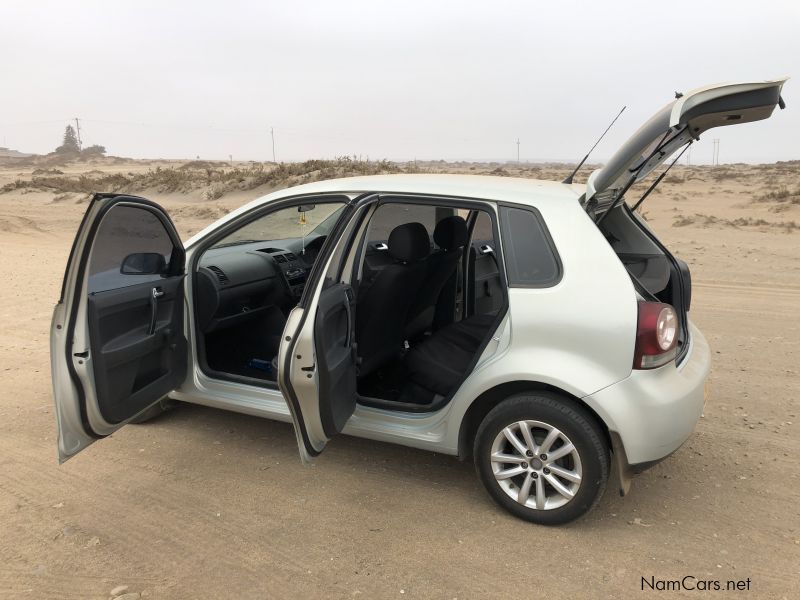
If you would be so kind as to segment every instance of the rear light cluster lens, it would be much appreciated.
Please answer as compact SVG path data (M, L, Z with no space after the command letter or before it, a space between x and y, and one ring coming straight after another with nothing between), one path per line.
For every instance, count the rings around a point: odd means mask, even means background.
M656 302L638 302L638 320L633 369L652 369L662 366L675 359L677 352L678 326L678 318L675 309L667 304Z

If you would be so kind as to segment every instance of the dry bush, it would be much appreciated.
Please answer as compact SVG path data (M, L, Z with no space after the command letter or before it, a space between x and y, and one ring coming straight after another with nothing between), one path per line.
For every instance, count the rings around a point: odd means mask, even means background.
M724 219L711 215L696 213L691 216L678 215L673 222L673 227L682 227L690 225L697 225L705 227L731 227L735 228L750 227L756 227L782 230L787 233L790 233L800 229L800 225L793 221L781 221L777 222L769 221L760 218L746 217L741 217L734 219Z
M210 199L216 199L231 191L252 189L267 185L274 187L284 187L295 183L358 175L373 175L391 173L418 172L417 166L403 167L385 160L376 161L362 160L352 157L340 157L333 160L311 160L300 163L255 163L247 167L226 168L222 164L205 161L193 161L176 168L157 167L144 173L111 174L94 171L75 176L53 174L54 170L40 170L28 180L19 179L0 188L0 193L22 190L39 190L59 193L128 192L154 189L161 193L187 193L204 188L204 195Z
M205 190L203 191L202 198L206 201L210 201L218 199L222 197L225 193L224 187L217 184L210 186Z
M726 180L737 180L746 175L738 170L730 168L723 168L715 167L711 173L712 179L718 182Z
M672 225L674 227L682 227L694 224L696 220L696 218L692 216L677 215Z
M791 204L800 205L800 187L792 190L785 186L781 186L774 190L753 198L753 202L758 203L766 203L771 202L783 204Z

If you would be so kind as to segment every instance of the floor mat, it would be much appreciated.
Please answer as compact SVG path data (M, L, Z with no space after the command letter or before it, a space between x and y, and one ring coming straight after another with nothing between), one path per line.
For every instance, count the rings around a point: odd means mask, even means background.
M408 372L402 360L398 360L381 368L358 381L358 392L361 396L398 402L418 404L429 404L433 401L435 393L416 384L409 379Z

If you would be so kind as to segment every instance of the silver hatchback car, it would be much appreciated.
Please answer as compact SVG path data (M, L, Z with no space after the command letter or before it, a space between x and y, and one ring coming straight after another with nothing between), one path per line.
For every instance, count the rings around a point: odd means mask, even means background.
M783 80L711 86L680 96L649 119L586 185L497 177L433 175L394 175L324 181L282 190L246 204L182 244L165 210L145 198L99 193L90 204L73 245L51 331L52 374L57 412L59 458L62 462L126 424L152 418L174 401L190 402L293 423L302 460L311 461L334 435L342 433L474 459L481 481L496 502L516 516L542 524L560 524L582 516L600 500L614 463L624 495L634 474L670 455L690 436L703 409L711 353L705 339L688 318L692 287L687 265L669 252L625 199L629 188L709 128L768 118L779 104Z

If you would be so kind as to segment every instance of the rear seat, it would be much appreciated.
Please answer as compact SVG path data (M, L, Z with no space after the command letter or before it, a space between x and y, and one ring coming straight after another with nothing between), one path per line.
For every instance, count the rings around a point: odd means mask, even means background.
M488 335L497 315L492 314L476 315L444 327L423 342L413 347L406 355L406 363L411 381L442 396L448 396L464 378L468 367L482 343Z

